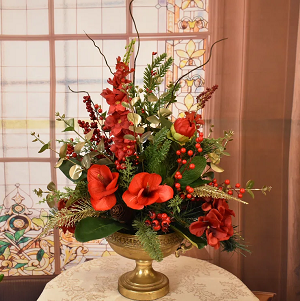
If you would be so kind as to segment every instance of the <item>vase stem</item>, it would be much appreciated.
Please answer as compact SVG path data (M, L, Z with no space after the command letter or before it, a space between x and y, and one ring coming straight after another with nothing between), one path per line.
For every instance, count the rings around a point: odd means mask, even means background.
M119 286L118 284L119 292L124 296L136 300L152 300L160 298L167 294L169 291L169 281L167 277L163 274L154 270L152 266L152 260L136 260L136 266L134 270L126 273L122 275L119 279Z

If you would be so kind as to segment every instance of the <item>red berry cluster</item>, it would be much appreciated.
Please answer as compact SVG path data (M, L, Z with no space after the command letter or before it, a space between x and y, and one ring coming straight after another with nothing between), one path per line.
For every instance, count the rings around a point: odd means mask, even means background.
M86 104L86 108L89 113L90 113L89 115L91 120L97 120L97 116L96 118L94 110L92 107L92 102L90 98L90 96L84 96L83 98L83 102Z
M166 233L167 232L169 231L169 226L171 222L171 218L165 213L160 213L156 214L155 212L151 211L150 210L149 215L151 220L152 221L148 220L145 221L146 225L151 226L154 231L158 231L160 230Z
M196 98L198 105L199 103L199 108L203 108L205 107L205 103L210 99L211 99L213 93L217 90L218 86L219 85L215 85L211 88L206 88L206 90L199 94Z
M235 191L238 195L239 198L242 198L246 190L244 188L240 188L241 185L238 183L235 184L235 188L232 188L228 185L230 185L230 180L228 179L225 180L223 184L219 185L217 182L217 179L214 178L209 184L211 186L217 187L221 190L225 190L229 195L233 195L233 191ZM228 186L230 187L227 187Z
M68 143L67 145L67 149L66 156L69 160L70 157L76 158L77 156L77 155L74 151L74 146L72 144ZM70 141L73 142L73 138L71 138Z

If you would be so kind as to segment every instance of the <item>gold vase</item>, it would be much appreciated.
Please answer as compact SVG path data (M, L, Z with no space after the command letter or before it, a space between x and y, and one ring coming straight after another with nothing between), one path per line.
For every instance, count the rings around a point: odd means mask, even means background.
M143 248L137 236L117 232L105 238L115 252L122 256L136 261L136 266L134 270L121 275L118 281L118 290L125 297L136 300L154 300L165 296L169 291L169 279L163 274L154 270L152 266L152 262L153 260ZM169 233L171 234L160 235L158 236L162 252L165 258L176 251L183 239L182 237L175 233Z

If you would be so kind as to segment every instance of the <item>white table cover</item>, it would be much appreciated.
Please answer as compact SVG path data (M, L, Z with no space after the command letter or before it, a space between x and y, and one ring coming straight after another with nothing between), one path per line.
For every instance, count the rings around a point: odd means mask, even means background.
M154 262L153 265L156 270L162 272L167 275L170 281L170 293L158 300L163 301L227 301L231 300L254 301L258 300L252 293L237 277L225 270L206 261L183 256L177 259L173 256L169 256L160 263ZM109 256L89 261L69 269L52 280L47 284L38 301L127 301L130 300L120 295L117 289L117 285L119 276L135 267L135 261L118 256Z

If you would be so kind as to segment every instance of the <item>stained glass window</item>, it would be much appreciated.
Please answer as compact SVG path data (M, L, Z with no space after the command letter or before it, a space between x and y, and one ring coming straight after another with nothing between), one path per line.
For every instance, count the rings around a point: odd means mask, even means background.
M32 191L37 188L45 190L48 183L53 180L59 189L73 185L59 170L54 169L57 159L53 153L45 152L38 154L41 144L32 143L31 131L37 132L45 143L51 140L53 148L59 149L59 144L54 144L55 139L71 138L70 132L62 133L63 125L55 121L55 112L65 113L69 117L73 117L84 120L88 119L82 99L82 95L73 93L68 89L89 91L94 101L106 110L107 106L100 95L102 89L108 87L107 79L111 76L102 56L85 35L85 31L92 37L105 55L109 65L114 68L117 56L122 56L129 41L137 36L128 10L130 0L0 0L0 7L0 117L0 272L7 276L32 275L50 275L90 259L113 254L105 239L84 243L77 242L72 234L59 231L51 231L46 235L40 235L48 219L49 209ZM205 62L210 39L209 6L208 0L133 0L133 13L140 35L141 47L136 66L136 85L142 85L143 70L151 60L152 52L165 53L174 58L174 63L161 87L162 92L166 84L181 77L181 87L177 96L179 102L172 106L174 116L194 109L195 97L205 88L206 66L193 70Z

